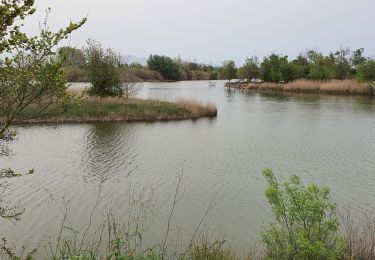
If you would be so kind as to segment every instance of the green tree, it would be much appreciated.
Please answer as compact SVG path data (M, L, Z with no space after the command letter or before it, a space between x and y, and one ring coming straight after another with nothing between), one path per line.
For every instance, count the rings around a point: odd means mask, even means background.
M88 94L90 95L103 97L108 96L122 96L124 93L121 81L120 74L121 62L121 57L111 49L104 49L102 45L98 42L94 40L90 39L87 42L88 46L84 50L85 58L86 64L85 62L84 68L87 74L88 79L92 86L88 90Z
M335 78L341 80L349 78L351 75L351 67L350 60L349 56L351 52L349 48L345 49L341 48L333 54L335 63L334 70L335 68Z
M229 80L229 82L236 77L237 71L237 69L234 61L230 60L226 60L228 61L224 61L223 64L222 68L224 77Z
M24 20L27 16L32 15L35 11L33 0L2 0L0 6L0 142L13 137L13 133L9 129L15 118L21 113L32 107L35 112L37 110L42 111L53 104L64 104L71 99L66 90L67 86L62 68L63 61L56 56L53 48L62 40L66 38L85 23L86 18L77 23L70 23L67 27L62 29L57 32L51 32L48 27L46 21L38 36L29 37L21 31L22 25L20 21ZM5 181L5 178L21 176L10 169L0 169L0 217L12 220L18 220L23 212L23 208L19 204L13 205L6 203L11 198L7 198L7 191L10 184ZM29 173L33 172L31 169Z
M286 67L288 62L288 57L286 56L280 56L276 54L272 54L269 56L264 58L264 59L260 66L261 78L263 80L267 82L277 82L286 81L287 78L284 76Z
M240 68L239 67L238 74L239 78L244 79L245 79L249 82L254 79L259 79L260 76L259 63L258 57L254 56L253 57L247 58L244 65Z
M81 68L85 63L85 59L83 50L67 46L63 46L65 47L60 47L57 52L63 62L63 66L68 66L77 68Z
M367 61L357 66L356 79L361 82L366 82L375 81L375 60L367 60Z
M66 28L62 29L55 33L50 31L46 23L45 23L38 36L30 37L21 31L21 26L18 21L35 12L34 1L30 0L2 0L0 7L0 139L9 137L8 129L15 118L22 112L33 106L38 107L42 110L54 103L59 103L64 102L68 99L67 88L64 75L62 69L62 60L56 57L53 48L62 40L66 38L74 31L80 27L85 23L86 18L77 23L71 23Z
M307 79L310 72L310 63L306 57L304 55L300 54L299 54L296 59L295 59L291 62L295 65L296 65L294 70L295 74L295 79Z
M150 56L147 62L148 66L149 69L157 71L166 79L169 80L178 80L179 78L179 67L177 63L169 57L165 56L155 55L150 55Z
M274 218L274 222L270 224L269 229L261 233L261 239L265 246L269 259L337 259L342 252L343 246L343 241L339 233L339 223L336 213L336 205L331 198L329 188L319 188L316 184L311 184L305 187L298 176L292 176L288 182L280 184L270 169L266 169L263 173L268 183L268 187L265 193L271 208Z
M333 78L333 74L331 70L329 70L326 66L314 64L312 64L311 66L310 64L310 69L309 73L308 78L314 80L329 80Z
M351 60L353 65L356 66L360 65L366 62L367 59L363 56L364 48L360 48L356 50L353 53L352 59Z

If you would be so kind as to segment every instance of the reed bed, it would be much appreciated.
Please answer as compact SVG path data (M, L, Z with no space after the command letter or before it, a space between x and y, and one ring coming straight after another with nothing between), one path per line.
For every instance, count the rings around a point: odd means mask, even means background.
M215 117L217 114L217 110L214 104L210 103L204 103L191 100L182 100L175 102L171 102L156 100L146 100L134 98L130 98L104 97L105 98L84 96L80 98L78 102L73 103L67 107L63 108L55 106L49 108L37 114L38 108L32 108L19 115L14 122L16 124L31 124L54 123L74 123L97 122L120 122L143 121L163 121L174 120L197 119L203 117ZM80 95L79 91L75 91L75 94Z
M302 80L297 80L292 82L284 83L271 83L267 82L263 83L228 83L226 87L230 87L247 90L262 90L277 91L294 92L298 92L328 94L358 95L374 95L374 88L367 83L360 83L353 80L338 80L324 81Z
M175 103L189 111L193 114L198 116L199 115L203 113L203 114L212 115L216 115L217 113L217 109L215 105L211 102L205 102L188 99L180 99Z
M362 217L353 218L351 206L346 206L341 216L342 230L346 244L343 259L358 259L375 260L375 212L365 211L362 215Z

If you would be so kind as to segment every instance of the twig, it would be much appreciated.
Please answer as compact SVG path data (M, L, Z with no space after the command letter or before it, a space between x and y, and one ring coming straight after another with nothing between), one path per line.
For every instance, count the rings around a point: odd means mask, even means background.
M82 237L80 246L79 250L81 251L83 246L84 240L91 226L92 222L93 213L94 213L99 204L100 196L101 196L102 182L100 182L100 183L97 196L96 202L90 214L89 223L84 232Z
M169 216L167 224L167 228L166 232L162 246L162 250L161 259L163 260L165 256L166 244L167 239L169 234L170 228L170 224L177 202L177 198L181 184L183 177L184 173L184 169L182 164L181 175L178 176L178 183L175 192L173 202Z

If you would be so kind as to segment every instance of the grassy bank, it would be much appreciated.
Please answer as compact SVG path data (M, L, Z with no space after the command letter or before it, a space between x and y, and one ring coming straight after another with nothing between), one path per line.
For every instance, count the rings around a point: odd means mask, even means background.
M203 117L215 117L217 114L217 109L213 104L187 100L182 100L175 102L170 102L155 100L145 100L133 98L129 99L109 97L104 98L92 97L84 97L78 102L72 104L67 107L63 108L55 106L50 107L42 112L38 112L37 106L21 113L14 121L15 124L29 124L52 123L74 123L97 122L120 122L143 121L162 121L173 120L196 119Z
M257 90L295 92L309 93L326 94L351 95L374 95L374 89L367 83L359 83L353 80L338 80L324 81L302 80L297 80L292 82L284 83L274 83L270 82L258 83L242 83L238 82L232 83L227 83L226 86L228 87L246 90Z

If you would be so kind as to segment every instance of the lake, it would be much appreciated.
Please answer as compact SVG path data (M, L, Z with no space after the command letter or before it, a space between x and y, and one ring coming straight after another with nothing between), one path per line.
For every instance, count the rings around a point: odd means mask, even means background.
M18 127L18 139L8 144L10 156L0 158L0 168L12 168L24 173L31 168L35 168L35 174L10 180L12 184L11 200L15 202L19 199L27 210L16 225L1 219L0 237L7 237L9 241L21 245L26 244L37 245L45 241L47 236L58 232L63 217L64 207L69 204L69 220L72 226L82 230L88 223L90 213L96 203L100 189L99 202L93 214L93 223L99 223L109 207L118 212L125 211L126 220L133 214L127 210L138 202L152 212L152 221L146 221L144 235L149 243L159 242L164 235L179 174L184 172L177 203L171 225L171 239L174 240L179 232L185 237L191 236L212 201L214 206L204 222L202 230L210 230L223 237L238 248L245 248L257 240L259 231L272 219L264 193L266 184L261 171L268 166L283 180L292 174L298 174L306 183L313 182L331 187L332 196L340 208L348 204L359 211L375 209L375 99L367 97L338 96L249 92L224 88L224 81L217 81L215 87L209 87L207 80L171 83L142 83L137 96L143 98L154 98L167 100L194 99L214 102L218 109L218 118L167 122L145 123L106 123L34 126ZM135 215L146 213L135 209Z

